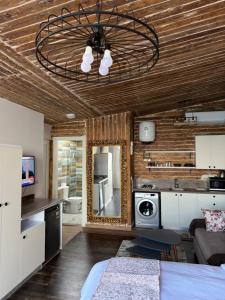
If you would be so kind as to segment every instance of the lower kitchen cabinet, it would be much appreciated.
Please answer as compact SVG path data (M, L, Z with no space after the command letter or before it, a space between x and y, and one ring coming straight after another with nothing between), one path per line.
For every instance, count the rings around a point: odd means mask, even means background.
M180 229L185 229L189 228L190 222L191 224L192 219L201 217L201 211L199 210L198 203L198 199L197 197L198 195L194 193L180 193L179 196L179 225Z
M45 222L41 222L27 229L21 233L21 255L20 268L21 272L20 276L21 280L23 280L28 276L44 262L45 258Z
M189 193L161 192L161 220L163 228L182 230L187 230L193 218L202 218L202 208L211 209L225 209L225 194L221 194L203 193L205 194L197 193Z
M213 210L219 209L217 210L223 209L224 211L225 207L225 194L198 194L198 208L201 212L201 209L207 208L210 209L215 209Z
M175 229L179 229L179 200L178 195L177 193L163 192L161 194L161 220L163 228Z

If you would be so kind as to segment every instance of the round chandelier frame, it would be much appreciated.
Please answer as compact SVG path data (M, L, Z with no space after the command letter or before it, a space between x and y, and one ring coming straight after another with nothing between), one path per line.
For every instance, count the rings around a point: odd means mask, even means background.
M60 16L50 15L47 21L40 24L40 29L37 34L35 43L36 47L36 56L39 63L48 71L56 75L66 78L83 82L98 83L111 83L123 81L138 77L149 71L157 62L159 58L159 46L158 37L154 27L149 25L144 19L140 20L134 17L134 14L123 13L119 12L117 7L114 2L113 10L103 9L103 1L97 1L94 8L84 9L81 3L77 12L71 12L66 8L62 8ZM93 61L90 72L85 73L81 69L82 56L87 46L90 46L93 52ZM106 50L110 51L113 62L107 75L103 76L99 75L99 67L104 56Z

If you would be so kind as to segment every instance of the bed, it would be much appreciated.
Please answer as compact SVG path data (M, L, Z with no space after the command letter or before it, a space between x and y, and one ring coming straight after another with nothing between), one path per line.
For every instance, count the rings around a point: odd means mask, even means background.
M225 265L217 267L206 265L160 261L160 300L225 300ZM96 290L102 275L108 265L109 260L105 260L94 265L89 274L81 290L81 300L91 300Z

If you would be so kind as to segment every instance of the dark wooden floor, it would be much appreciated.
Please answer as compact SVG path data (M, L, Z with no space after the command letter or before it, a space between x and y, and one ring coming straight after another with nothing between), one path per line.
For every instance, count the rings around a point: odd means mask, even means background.
M80 299L80 290L92 266L97 262L115 256L123 239L129 239L129 237L123 237L103 234L87 233L80 233L72 240L67 244L61 254L50 262L39 272L35 275L18 290L14 295L10 297L10 300L46 300L44 299L53 300L76 300ZM183 245L187 253L188 261L193 263L193 251L192 242L182 242Z
M71 241L67 244L61 254L56 258L51 261L39 272L35 275L18 290L9 300L42 300L46 299L50 300L75 300L80 299L80 290L92 266L97 262L115 256L123 238L124 237L89 233L80 233Z
M67 244L77 235L82 231L82 229L81 225L63 225L62 228L62 241L63 247Z

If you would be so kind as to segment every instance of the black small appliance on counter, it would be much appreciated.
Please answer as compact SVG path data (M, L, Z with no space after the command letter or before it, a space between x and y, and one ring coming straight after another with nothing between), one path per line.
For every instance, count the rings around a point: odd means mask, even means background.
M209 177L209 190L214 191L225 191L225 178L223 177Z

